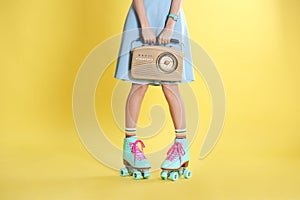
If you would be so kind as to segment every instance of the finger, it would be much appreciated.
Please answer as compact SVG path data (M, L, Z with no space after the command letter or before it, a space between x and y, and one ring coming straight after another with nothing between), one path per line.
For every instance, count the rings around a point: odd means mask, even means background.
M145 36L143 39L144 44L145 43L147 43L147 38Z
M158 39L158 43L161 44L162 44L162 41L160 36Z
M153 43L151 44L155 44L155 38L153 38L151 42Z
M147 42L147 44L150 44L151 43L151 39L152 38L148 37Z
M151 36L149 39L149 44L152 44L153 40L153 38Z
M155 35L154 39L154 43L157 43L157 37Z

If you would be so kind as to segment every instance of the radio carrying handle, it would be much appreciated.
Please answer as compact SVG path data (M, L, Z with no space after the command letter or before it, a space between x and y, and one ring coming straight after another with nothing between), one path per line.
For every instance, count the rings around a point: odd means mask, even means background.
M173 38L171 38L170 41L169 45L171 43L176 44L180 44L181 48L181 52L183 52L184 45L185 44L177 39ZM149 45L149 46L153 45L157 45L158 43L150 44L143 43L143 39L140 37L141 38L137 38L137 39L132 41L131 44L131 51L133 48L133 44L136 42L141 42L144 44L141 46ZM165 46L169 44L159 44L159 45L163 45ZM171 45L170 47L172 47Z

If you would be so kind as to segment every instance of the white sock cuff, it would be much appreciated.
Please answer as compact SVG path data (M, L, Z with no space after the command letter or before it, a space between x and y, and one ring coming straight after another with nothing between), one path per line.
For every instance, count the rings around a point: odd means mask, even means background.
M125 132L131 133L136 132L136 128L125 128Z
M180 133L178 134L182 133L186 133L186 129L175 129L175 133Z

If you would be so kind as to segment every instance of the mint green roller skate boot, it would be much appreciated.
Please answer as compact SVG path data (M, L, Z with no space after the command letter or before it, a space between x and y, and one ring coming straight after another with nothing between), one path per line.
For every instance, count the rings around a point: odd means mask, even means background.
M168 180L166 179L170 178L170 180L175 181L182 175L187 179L191 178L192 174L192 172L191 171L186 169L188 165L189 161L189 151L188 140L185 138L181 139L175 139L175 141L171 148L168 150L166 159L164 161L161 166L162 171L161 174L161 178L164 180Z
M123 176L128 176L128 174L132 176L136 180L138 180L144 178L146 179L150 177L150 172L149 170L151 166L149 162L146 158L142 150L145 146L143 142L141 140L137 140L137 136L134 136L130 137L124 138L123 151L123 162L125 166L125 167L120 169L120 175ZM138 145L138 144L141 144L141 150Z

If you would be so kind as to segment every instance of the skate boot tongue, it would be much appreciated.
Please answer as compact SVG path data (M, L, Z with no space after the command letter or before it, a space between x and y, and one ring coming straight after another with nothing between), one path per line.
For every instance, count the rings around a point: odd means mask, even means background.
M172 146L167 153L167 157L166 159L172 162L172 161L178 157L179 157L180 161L181 164L181 156L185 155L185 151L180 142L175 142Z
M136 159L141 160L142 160L146 159L144 155L143 151L142 151L145 146L144 144L141 140L136 140L135 142L131 143L130 143L132 150L133 155L134 153L134 163L136 163ZM138 145L140 142L141 146L142 150L141 151Z

